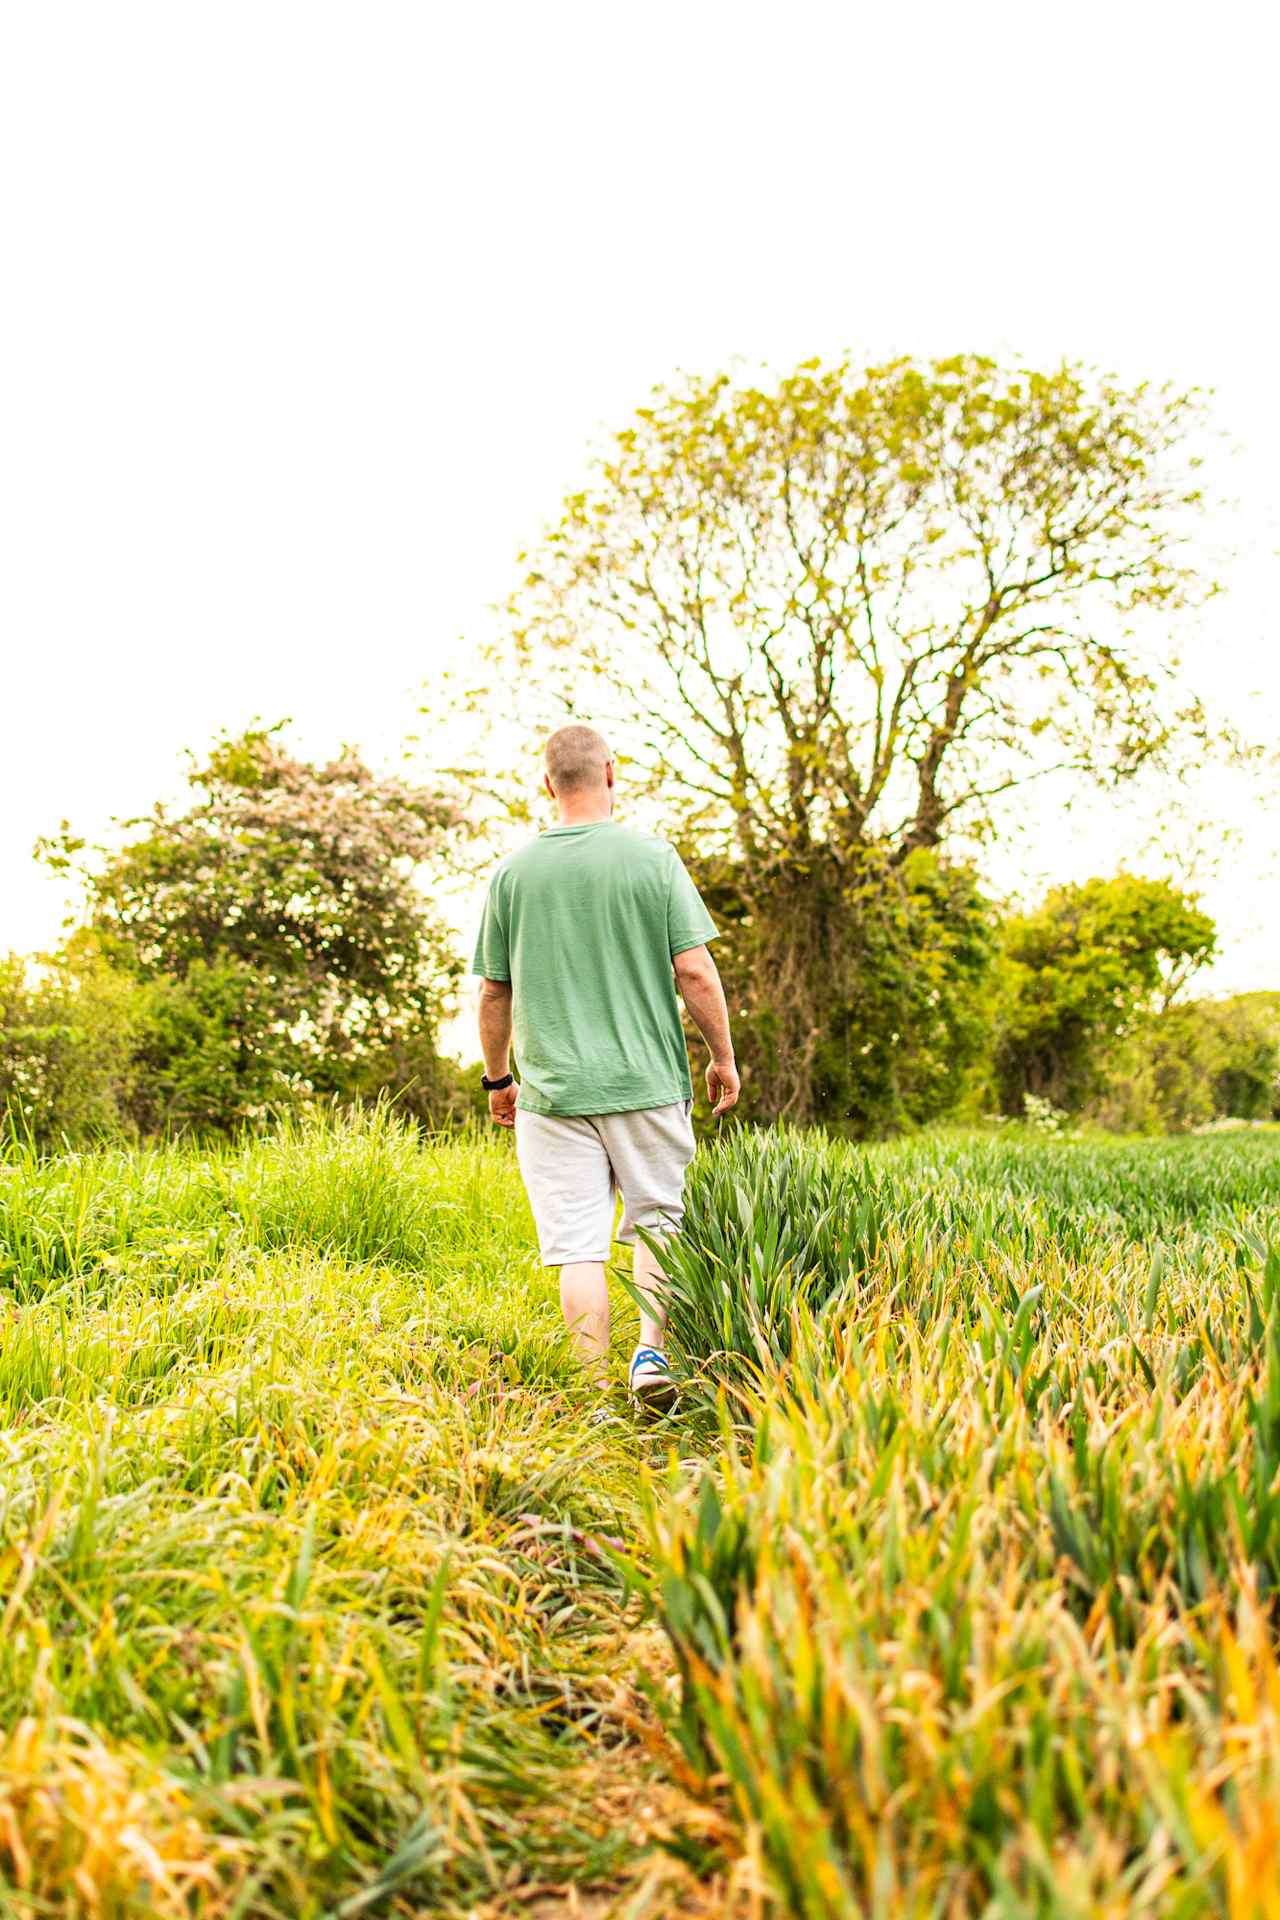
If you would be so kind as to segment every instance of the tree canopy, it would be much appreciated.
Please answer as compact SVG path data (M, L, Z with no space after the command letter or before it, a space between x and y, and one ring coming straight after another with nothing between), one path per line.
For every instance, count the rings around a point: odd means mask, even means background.
M52 865L82 870L88 892L88 953L149 986L134 1048L138 1098L151 1103L142 1124L231 1125L296 1092L351 1094L377 1062L394 1083L434 1078L434 1036L461 969L449 934L416 881L421 868L440 865L462 824L456 806L439 792L373 773L351 750L322 766L301 761L286 749L279 728L255 727L217 742L206 760L189 763L190 802L122 823L123 844L90 849L67 828L43 850Z
M1003 926L1002 1007L995 1068L1004 1111L1019 1114L1027 1093L1065 1109L1078 1110L1097 1086L1109 1049L1131 1032L1140 1015L1166 1012L1195 973L1213 956L1216 939L1214 923L1192 899L1168 882L1125 875L1052 889L1036 911L1011 917Z
M1053 767L1112 782L1205 739L1205 714L1178 683L1166 619L1205 591L1186 554L1197 503L1197 397L1145 386L1125 387L1074 365L1044 373L971 355L929 362L806 364L776 381L692 378L655 396L600 454L591 485L566 501L561 519L527 560L527 576L511 607L511 637L529 689L615 730L648 789L750 862L878 841L904 853L937 844L957 822L977 828L998 796Z

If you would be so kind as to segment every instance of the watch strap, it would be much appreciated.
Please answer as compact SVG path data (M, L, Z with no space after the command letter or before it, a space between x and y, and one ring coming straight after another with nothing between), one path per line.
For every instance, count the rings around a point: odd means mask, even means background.
M514 1083L514 1074L509 1071L505 1076L491 1080L482 1074L482 1088L488 1092L503 1090Z

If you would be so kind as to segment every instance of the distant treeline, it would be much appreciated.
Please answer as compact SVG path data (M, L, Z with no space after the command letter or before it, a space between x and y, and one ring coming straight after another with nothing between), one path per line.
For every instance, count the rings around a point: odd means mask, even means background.
M86 918L53 956L0 961L0 1099L11 1126L41 1145L232 1131L317 1100L351 1105L390 1096L428 1127L454 1124L477 1110L478 1073L440 1055L439 1028L456 1009L463 965L420 877L453 871L469 830L455 801L374 775L355 755L318 767L291 756L274 729L220 741L206 762L191 764L189 805L136 820L114 850L89 850L65 833L45 857L85 873ZM1053 891L1034 913L1000 914L969 870L923 848L896 862L868 853L854 869L811 866L748 898L733 865L705 861L687 852L724 933L718 945L744 1069L744 1116L762 1123L788 1116L863 1138L949 1118L1084 1116L1115 1130L1174 1131L1228 1116L1259 1120L1280 1114L1280 992L1196 1001L1188 990L1215 947L1213 922L1169 883L1123 874ZM796 1036L796 974L825 983L807 1031ZM798 924L824 947L820 955L794 950Z

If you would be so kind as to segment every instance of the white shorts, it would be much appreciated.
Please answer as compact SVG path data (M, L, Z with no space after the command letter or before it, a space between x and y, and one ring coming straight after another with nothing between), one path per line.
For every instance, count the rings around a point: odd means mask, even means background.
M578 1261L607 1261L612 1243L617 1193L621 1191L624 1211L618 1238L627 1243L635 1242L637 1226L655 1231L677 1229L682 1220L684 1175L695 1148L691 1119L692 1100L659 1107L591 1117L545 1115L516 1108L515 1125L517 1156L536 1225L542 1263L551 1268Z

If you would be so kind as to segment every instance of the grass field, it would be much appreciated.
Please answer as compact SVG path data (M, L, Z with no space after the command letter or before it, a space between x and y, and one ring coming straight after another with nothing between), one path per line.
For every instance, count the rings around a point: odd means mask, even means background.
M872 1150L745 1135L700 1157L673 1277L673 1349L687 1378L679 1417L653 1427L593 1425L533 1243L508 1139L466 1136L425 1144L378 1116L222 1149L11 1160L1 1169L0 1908L6 1915L645 1914L1280 1915L1280 1254L1280 1134L1110 1145L939 1136ZM618 1279L618 1371L634 1323Z

